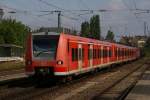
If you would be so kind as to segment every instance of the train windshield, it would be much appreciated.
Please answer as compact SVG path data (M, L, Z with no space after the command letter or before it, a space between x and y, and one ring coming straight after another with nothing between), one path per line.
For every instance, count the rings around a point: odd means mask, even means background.
M39 59L54 60L56 56L56 52L59 38L59 36L44 35L36 35L34 36L33 37L33 54L34 58Z

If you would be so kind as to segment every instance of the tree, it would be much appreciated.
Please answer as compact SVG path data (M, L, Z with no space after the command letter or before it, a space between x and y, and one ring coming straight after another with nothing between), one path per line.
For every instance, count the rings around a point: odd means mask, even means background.
M3 19L2 21L1 19L0 26L0 43L4 43L13 44L24 46L24 42L26 38L27 34L30 30L30 28L26 26L20 22L19 22L14 19Z
M148 37L146 41L145 46L146 47L150 48L150 37Z
M107 34L105 39L109 41L114 41L114 33L110 30L108 30Z
M89 37L90 27L89 23L86 21L82 23L81 26L81 32L80 36L85 37Z
M0 44L3 44L4 43L4 39L3 36L0 35Z
M92 38L97 39L99 40L100 38L100 31L101 33L100 26L100 22L99 15L93 15L95 16L91 17L90 22L90 31Z

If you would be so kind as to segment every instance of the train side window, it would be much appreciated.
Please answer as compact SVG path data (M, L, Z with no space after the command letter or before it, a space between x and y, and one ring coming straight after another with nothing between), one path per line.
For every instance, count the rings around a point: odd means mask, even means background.
M95 60L96 58L96 48L95 50Z
M94 52L95 54L95 49L93 49L93 60L95 56Z
M88 49L88 59L90 59L90 49Z
M81 52L81 48L79 48L79 60L83 59L82 58Z
M94 56L93 54L95 60L95 48L94 50Z
M97 57L99 60L99 49L97 49Z
M107 50L105 49L104 53L105 51L105 57L107 57Z
M98 51L98 49L96 49L96 58L99 58Z
M110 56L109 55L109 52L106 48L106 57Z
M75 59L75 51L73 47L72 49L72 61L76 60Z
M118 49L118 57L120 57L120 49Z
M76 48L74 52L75 52L75 60L78 60L78 49Z
M121 55L121 50L119 48L119 58Z
M76 48L72 48L72 61L77 61L78 59L78 50Z
M95 51L97 50L93 49L93 59L97 58L96 57L95 54L96 56L96 52Z
M120 49L120 58L122 55L122 49Z
M100 58L100 49L98 49L98 58Z
M92 59L92 49L88 49L88 59Z
M99 58L101 58L101 51L100 48L98 54L99 52Z
M103 59L105 56L105 49L103 49Z
M94 58L96 59L96 48L94 51L95 53L93 54L95 54Z
M98 53L96 48L96 56L95 54L96 58L98 58Z
M82 47L82 60L84 60L84 49Z
M112 52L110 48L109 53L109 57L113 56L112 55Z
M93 57L92 53L93 55L92 50L92 49L90 49L90 59L92 59L92 55Z
M115 55L118 56L117 52L117 48L115 51Z
M105 49L103 49L103 56L104 58L107 57L107 50Z

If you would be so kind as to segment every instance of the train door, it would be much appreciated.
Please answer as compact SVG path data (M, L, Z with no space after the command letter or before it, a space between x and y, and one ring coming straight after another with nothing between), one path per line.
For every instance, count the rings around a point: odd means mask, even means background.
M89 67L91 68L93 65L93 45L90 44L89 47Z
M104 55L103 50L103 46L101 46L101 64L105 63L103 61Z
M82 54L83 56L82 51L82 44L78 44L78 70L81 71L83 62L82 63L83 58Z
M78 44L75 42L71 42L70 40L69 45L69 51L68 49L69 53L69 60L68 67L68 71L78 70Z
M119 60L118 56L118 52L119 50L117 46L116 57L117 55L117 62Z
M110 59L110 51L109 53L110 47L107 47L107 63L109 63Z

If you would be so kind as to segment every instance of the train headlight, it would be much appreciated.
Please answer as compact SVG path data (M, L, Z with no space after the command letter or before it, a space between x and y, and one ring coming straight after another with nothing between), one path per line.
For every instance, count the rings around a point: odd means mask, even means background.
M27 65L31 65L32 63L33 62L29 60L27 61L26 62Z
M58 65L62 65L63 63L63 61L59 60L57 62Z

